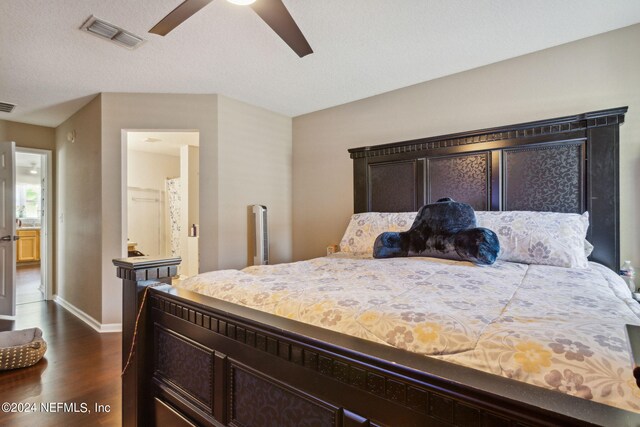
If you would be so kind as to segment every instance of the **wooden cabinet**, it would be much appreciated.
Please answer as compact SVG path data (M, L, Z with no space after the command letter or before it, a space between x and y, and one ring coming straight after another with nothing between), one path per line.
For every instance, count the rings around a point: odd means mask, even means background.
M29 262L40 261L40 229L20 229L16 231L19 238L17 242L17 262Z

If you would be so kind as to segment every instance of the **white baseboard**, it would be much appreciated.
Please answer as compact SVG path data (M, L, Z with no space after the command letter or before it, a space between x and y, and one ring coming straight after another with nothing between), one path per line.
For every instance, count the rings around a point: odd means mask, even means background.
M53 300L62 307L74 315L87 324L99 333L122 332L122 324L120 323L102 324L95 319L94 318L67 301L57 295L54 295Z
M0 315L0 319L5 320L16 320L16 316L2 315Z

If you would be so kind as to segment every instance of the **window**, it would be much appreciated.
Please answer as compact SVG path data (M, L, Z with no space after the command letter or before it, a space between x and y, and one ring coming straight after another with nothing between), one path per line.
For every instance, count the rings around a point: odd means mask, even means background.
M41 189L40 185L32 184L16 183L16 217L20 219L40 219L41 205L41 196L40 198Z

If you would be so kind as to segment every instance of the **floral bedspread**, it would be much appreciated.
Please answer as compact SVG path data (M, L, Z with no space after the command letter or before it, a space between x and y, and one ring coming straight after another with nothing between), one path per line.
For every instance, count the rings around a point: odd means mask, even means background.
M558 267L499 262L491 266L479 267L469 263L428 258L400 258L377 260L365 256L338 254L334 256L293 263L205 273L185 280L179 286L210 296L318 326L555 390L640 413L640 391L634 383L624 324L640 324L640 304L634 301L623 280L603 266L591 262L588 269L570 269Z

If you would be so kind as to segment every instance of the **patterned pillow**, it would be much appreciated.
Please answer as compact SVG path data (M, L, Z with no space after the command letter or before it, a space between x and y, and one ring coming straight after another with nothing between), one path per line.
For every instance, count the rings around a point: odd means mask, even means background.
M373 254L373 246L377 236L384 232L391 231L405 231L410 228L416 216L417 212L386 213L369 212L352 215L350 222L340 243L340 251L344 252Z
M497 234L500 241L501 251L499 259L507 261L530 264L539 264L573 268L588 268L588 261L585 252L585 238L589 223L588 212L581 214L545 212L513 211L476 212L478 226L493 230Z
M588 211L581 215L577 214L523 211L476 211L477 226L490 229L498 235L501 247L499 260L531 264L555 265L565 267L587 268L588 264L587 258L594 248L585 238L589 223ZM340 243L340 251L344 252L372 254L375 240L380 233L388 231L407 231L411 226L418 212L384 213L368 212L353 215ZM505 235L500 233L510 233L509 230L514 230L513 234Z

